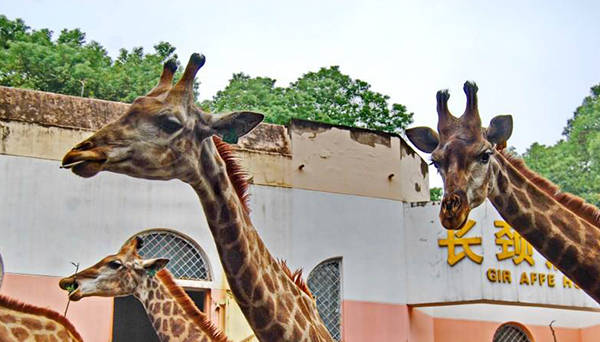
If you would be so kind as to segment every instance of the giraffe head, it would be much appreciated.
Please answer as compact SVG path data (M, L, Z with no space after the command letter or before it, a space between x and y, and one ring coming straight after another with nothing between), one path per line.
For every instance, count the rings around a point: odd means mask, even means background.
M149 277L151 277L168 263L169 259L142 259L138 254L138 250L142 244L142 239L138 237L129 240L120 250L117 254L107 256L94 265L82 271L60 280L59 285L63 290L69 291L69 299L77 301L85 297L93 296L114 297L125 296L134 294L138 287L148 282L144 281Z
M447 90L437 91L438 126L436 131L427 127L417 127L405 130L408 138L417 148L426 153L431 153L431 163L436 167L444 182L444 194L440 211L440 219L443 226L448 229L460 229L467 221L471 209L477 207L484 201L493 185L490 162L494 157L497 149L502 149L505 145L512 132L512 116L508 115L497 116L492 119L488 128L482 127L477 104L477 87L475 83L466 82L464 86L467 102L464 114L458 118L452 115L448 109L449 94Z
M65 155L62 161L62 167L69 168L76 174L83 177L91 177L104 170L120 173L142 178L166 180L176 178L190 182L195 180L199 157L198 148L209 136L218 135L228 142L235 142L237 138L247 133L262 121L264 115L251 112L236 112L225 114L207 114L194 105L193 84L196 73L203 66L205 59L204 55L193 54L180 80L172 86L176 65L172 60L165 63L158 85L145 96L137 98L123 116L102 128L89 138L78 144Z

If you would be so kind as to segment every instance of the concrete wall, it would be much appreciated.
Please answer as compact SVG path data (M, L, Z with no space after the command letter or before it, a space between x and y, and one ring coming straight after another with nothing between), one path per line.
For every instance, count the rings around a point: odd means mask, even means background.
M289 127L269 124L262 124L238 142L237 147L244 167L248 170L254 184L296 188L407 201L425 201L429 199L428 173L426 164L399 135L293 119ZM129 104L89 99L14 88L0 87L0 154L60 160L67 150L105 124L114 120L127 111Z
M399 136L296 120L288 127L263 124L251 134L241 139L237 147L244 166L252 176L251 201L252 219L272 254L287 261L292 268L303 267L306 275L320 262L333 257L342 257L342 314L343 334L345 342L398 340L424 342L465 340L461 331L475 331L472 336L487 339L503 321L515 318L540 329L540 341L547 341L543 322L533 320L550 314L561 317L556 325L566 341L593 341L600 319L596 313L536 308L526 312L521 306L492 305L485 307L457 305L434 309L410 307L406 304L512 299L518 302L569 305L592 309L598 308L579 290L558 292L551 289L524 290L509 284L492 284L485 277L485 268L499 265L485 263L494 258L497 247L489 241L472 249L484 257L484 267L465 260L451 268L446 263L447 251L436 244L448 234L438 225L436 205L413 205L402 201L423 201L428 199L427 165ZM77 261L86 266L115 251L133 234L149 228L165 228L178 231L194 240L204 251L213 274L210 282L182 282L185 286L211 288L213 320L223 322L227 319L216 311L217 304L229 302L217 253L196 195L188 186L178 181L154 182L104 172L91 179L82 179L59 167L59 160L69 148L127 109L127 105L0 87L0 248L8 274L1 291L29 302L62 311L65 297L56 284L58 278L74 272L70 261ZM105 341L110 334L112 302L109 298L72 304L72 319L87 341ZM479 223L467 236L482 235L499 216L487 203L471 216ZM536 272L544 272L544 263L537 259ZM501 264L516 274L523 266L508 266ZM237 337L244 336L248 328L240 327Z

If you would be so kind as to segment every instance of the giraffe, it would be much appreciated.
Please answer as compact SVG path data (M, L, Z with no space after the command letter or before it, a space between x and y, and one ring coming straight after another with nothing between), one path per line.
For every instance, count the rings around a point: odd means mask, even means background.
M2 295L0 295L0 341L5 342L36 342L41 341L56 342L60 341L69 342L83 342L82 338L68 319L56 312L48 309L26 304ZM0 286L3 276L3 268L2 259L0 255Z
M116 297L132 295L141 302L154 328L157 335L162 342L188 341L209 342L230 342L223 332L216 328L204 313L198 309L182 288L176 284L170 272L163 267L168 263L168 259L142 259L137 253L143 242L140 237L131 238L116 254L107 256L94 265L82 271L60 280L59 285L62 289L69 291L69 298L74 301L78 301L85 297L93 296Z
M464 89L467 99L466 109L462 117L456 118L448 111L449 92L445 90L437 92L438 132L428 127L417 127L406 130L406 134L416 147L426 153L431 153L431 162L437 169L444 182L444 194L439 215L442 225L448 229L460 229L467 220L470 210L479 206L487 197L506 221L549 261L575 282L596 301L600 302L600 236L600 210L573 195L561 192L557 186L527 168L523 161L504 151L506 142L512 133L512 115L500 115L493 118L488 128L482 128L477 103L477 87L475 83L465 82Z
M40 341L59 342L82 342L83 340L77 331L67 318L56 312L48 309L23 303L0 294L0 341L5 342L36 342Z
M125 114L73 148L63 157L62 168L68 168L81 177L91 177L101 171L110 171L140 178L164 180L178 179L190 185L198 195L215 242L228 281L235 298L259 341L333 341L319 315L313 298L299 272L292 273L285 264L277 261L269 252L250 220L246 193L248 184L246 178L231 149L219 136L230 142L247 133L262 121L264 115L250 112L237 112L226 114L206 114L193 104L193 81L198 70L205 62L204 56L193 53L180 80L171 87L175 65L165 64L159 83L148 95L136 99Z

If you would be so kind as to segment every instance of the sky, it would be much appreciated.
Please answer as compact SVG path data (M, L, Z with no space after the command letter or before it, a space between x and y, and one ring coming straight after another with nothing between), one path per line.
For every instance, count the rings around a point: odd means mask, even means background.
M450 110L457 116L464 112L465 99L461 88L465 80L474 80L479 86L479 107L484 125L497 114L513 114L514 130L509 143L522 153L533 143L552 144L559 140L564 126L593 85L600 83L600 1L594 1L380 1L311 1L133 1L22 1L0 1L0 12L10 19L21 18L34 29L48 28L57 33L64 28L79 28L87 34L87 41L98 40L114 58L120 49L141 46L147 51L153 51L152 46L161 41L168 41L176 47L179 58L184 64L192 52L204 53L208 61L198 75L201 99L210 98L227 84L233 73L243 72L252 76L265 76L278 80L277 85L286 86L303 74L326 66L339 65L342 72L370 83L373 90L390 96L392 102L404 104L414 115L414 125L436 126L435 94L438 89L450 89ZM440 186L442 180L431 171L431 186Z

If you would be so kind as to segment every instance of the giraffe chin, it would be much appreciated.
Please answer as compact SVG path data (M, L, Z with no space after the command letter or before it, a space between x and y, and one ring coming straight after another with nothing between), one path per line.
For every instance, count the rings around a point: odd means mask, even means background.
M68 295L69 299L69 300L74 301L76 302L80 300L85 297L81 294L81 293L79 289L76 289Z
M105 161L84 161L75 165L71 168L72 172L77 175L84 178L89 178L94 176L102 170Z

